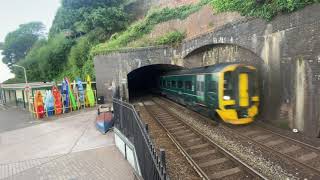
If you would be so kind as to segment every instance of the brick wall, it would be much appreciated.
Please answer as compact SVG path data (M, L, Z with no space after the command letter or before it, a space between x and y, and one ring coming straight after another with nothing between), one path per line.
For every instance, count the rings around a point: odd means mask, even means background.
M138 59L146 64L168 63L192 67L212 64L216 62L239 61L259 66L261 74L262 94L265 98L261 106L263 120L278 123L286 122L292 128L296 128L312 136L318 136L320 128L320 115L319 111L320 105L320 11L320 4L314 4L294 13L282 15L269 22L260 19L250 18L244 18L236 14L230 16L230 19L226 18L223 14L209 15L207 7L192 15L184 21L175 20L161 24L156 29L150 36L155 36L175 28L179 28L183 27L187 29L188 38L176 49L167 48L163 49L156 48L134 49L129 52L121 52L98 56L95 59L95 67L97 71L97 82L98 92L106 88L103 84L107 83L106 79L114 79L107 74L111 71L113 75L121 72L121 78L125 80L125 74L141 66L135 65ZM213 24L209 32L206 32L208 29L207 23ZM115 83L121 88L126 88L118 82Z

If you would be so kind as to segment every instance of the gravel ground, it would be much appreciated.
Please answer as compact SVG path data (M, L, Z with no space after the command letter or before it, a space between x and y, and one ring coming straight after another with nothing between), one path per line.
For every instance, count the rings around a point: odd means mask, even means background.
M305 135L304 134L299 132L300 133L294 133L291 131L285 129L281 129L277 127L267 124L263 122L260 121L258 122L253 123L258 126L272 131L280 134L300 141L315 147L319 147L317 148L320 149L320 138L309 137Z
M170 179L175 180L196 180L201 179L194 169L191 166L186 159L179 151L177 148L166 134L166 132L148 113L144 107L140 105L135 105L136 109L140 111L140 115L142 120L146 123L148 123L150 136L154 143L158 151L159 151L160 148L164 148L166 152L166 154L167 168Z
M181 107L181 105L178 109L176 105L175 108L171 107L164 101L160 100L156 101L161 103L171 111L181 117L186 122L192 125L200 131L204 133L217 143L227 149L232 153L260 172L266 176L271 179L310 179L314 178L314 177L300 169L299 169L285 160L281 159L266 151L256 146L237 137L230 136L227 132L218 126L214 126L203 121L199 121L199 118L195 118L193 111Z
M286 148L291 147L298 147L301 149L285 154L296 159L298 159L303 156L310 154L316 154L319 156L314 158L310 159L305 162L304 163L308 165L317 169L319 169L320 165L320 154L319 149L311 149L304 145L293 141L289 139L282 137L265 130L265 128L261 128L260 126L254 125L249 125L251 126L235 127L229 127L236 131L240 134L244 134L245 136L245 132L257 132L250 135L248 136L251 138L259 137L263 137L263 135L267 135L271 137L261 140L256 140L259 142L263 144L270 143L268 142L275 141L282 141L281 143L277 145L271 146L271 148L277 151L280 151ZM292 138L295 139L297 138Z

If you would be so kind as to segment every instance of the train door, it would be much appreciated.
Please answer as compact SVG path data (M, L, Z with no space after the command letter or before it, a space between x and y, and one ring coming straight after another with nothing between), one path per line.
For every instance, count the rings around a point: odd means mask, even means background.
M218 105L218 97L217 90L218 92L217 83L217 77L215 75L211 74L210 75L206 75L205 80L205 98L206 104L210 107L217 107Z
M246 73L240 73L239 76L239 106L242 107L248 107L249 105L249 85L248 74Z
M198 101L203 102L204 102L205 98L204 90L205 80L205 75L197 75L196 84L196 92Z

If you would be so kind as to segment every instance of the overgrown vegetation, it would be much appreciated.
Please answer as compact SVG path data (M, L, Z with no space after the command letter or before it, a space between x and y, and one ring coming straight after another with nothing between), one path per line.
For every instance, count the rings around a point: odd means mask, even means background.
M175 31L169 32L160 37L153 39L148 36L157 24L174 19L185 19L191 14L200 10L204 5L211 4L215 10L219 12L230 11L237 11L246 16L251 16L263 18L269 20L279 13L286 12L291 12L316 2L320 2L320 0L214 0L201 0L196 4L185 5L175 8L152 9L145 18L134 23L128 27L129 22L134 20L130 11L130 6L133 1L129 0L62 0L62 5L57 12L51 28L49 32L49 36L45 37L43 33L44 27L42 23L37 22L33 22L21 25L18 29L8 34L5 39L5 42L0 43L0 47L4 56L3 63L17 63L26 67L29 81L44 81L61 80L65 75L72 79L79 77L83 78L89 73L94 79L93 56L99 54L107 53L111 51L127 47L138 47L160 45L170 45L174 46L181 42L185 36L185 32ZM12 69L17 77L6 82L23 82L24 77L21 69Z
M158 45L176 45L180 43L181 43L181 42L185 37L185 33L183 32L177 31L173 31L168 33L163 36L162 36L157 39L156 38L155 44Z
M23 66L27 69L27 73L29 81L44 81L61 80L65 75L72 79L76 77L84 78L88 74L92 75L94 79L93 59L90 55L90 50L93 46L106 40L114 33L125 29L130 19L130 15L125 8L128 4L128 0L62 0L62 5L57 12L48 37L42 36L43 28L43 24L35 22L22 25L16 30L7 35L3 46L4 63L16 63ZM22 69L12 68L12 71L16 74L16 78L6 82L19 82L23 77Z
M305 6L313 3L320 2L320 0L211 0L211 3L214 9L220 11L218 12L231 11L236 11L241 13L241 15L259 17L267 20L271 20L273 17L279 13L286 12L292 12L298 9L305 7Z
M210 2L212 0L202 0L196 4L185 5L175 8L170 8L156 9L148 13L148 14L144 19L137 22L131 25L126 31L119 33L113 35L111 39L104 43L95 46L92 50L93 55L107 52L113 50L125 47L130 43L138 39L151 32L154 26L162 22L168 21L174 19L184 19L193 13L198 11L202 7Z

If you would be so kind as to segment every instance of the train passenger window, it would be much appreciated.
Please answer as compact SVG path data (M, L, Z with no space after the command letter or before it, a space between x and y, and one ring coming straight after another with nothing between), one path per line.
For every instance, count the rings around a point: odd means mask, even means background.
M178 88L182 88L183 86L183 82L182 81L178 81Z
M166 81L164 79L162 82L162 85L165 89L166 85Z
M185 81L185 89L190 90L192 90L192 82L190 81Z
M176 88L176 81L172 81L172 87L175 88Z
M233 89L234 89L232 80L232 76L231 72L225 72L224 75L224 95L226 98L227 99L231 99L235 98L233 96L234 94Z
M170 88L170 85L171 81L167 81L167 87Z
M202 81L197 81L197 87L196 85L197 91L205 92L204 91L204 82Z
M208 92L217 92L217 83L214 81L209 81L208 84Z

